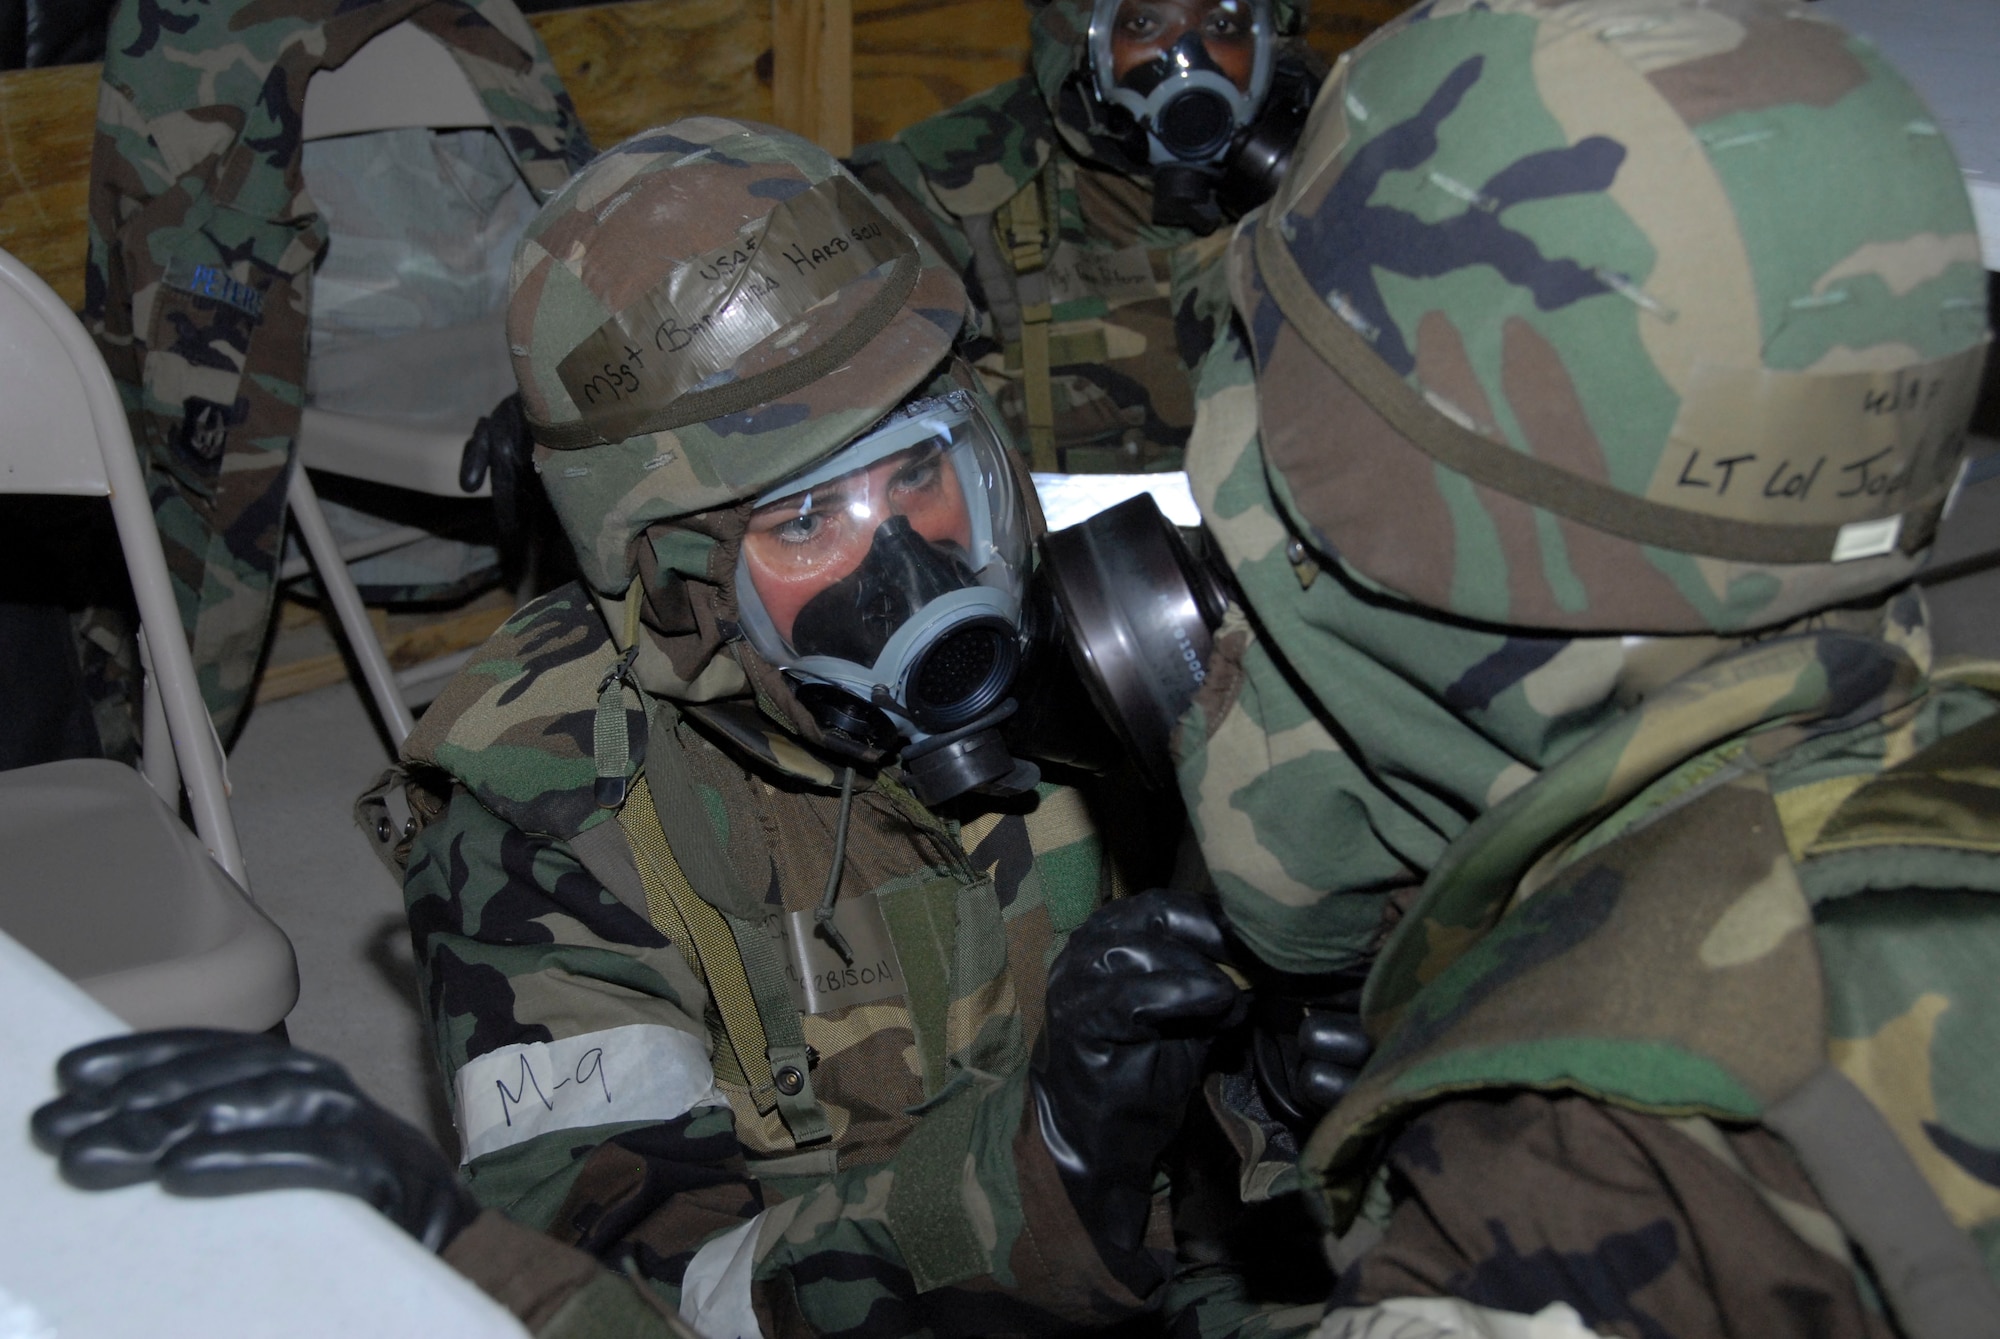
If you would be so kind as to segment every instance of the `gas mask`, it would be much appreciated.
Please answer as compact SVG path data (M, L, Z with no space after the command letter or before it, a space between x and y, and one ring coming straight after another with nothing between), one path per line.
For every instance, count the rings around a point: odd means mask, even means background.
M848 743L856 754L896 752L917 798L933 806L969 792L1009 795L1033 788L1041 773L1026 757L1086 767L1106 765L1121 745L1153 785L1172 782L1166 740L1197 685L1223 602L1219 580L1195 558L1149 497L1137 498L1045 539L1042 564L1034 573L1029 511L1000 436L977 398L963 389L908 401L879 425L812 469L755 498L739 555L735 584L742 633L756 652L783 672L834 748Z
M1269 0L1096 0L1089 31L1090 103L1098 131L1120 145L1122 155L1149 168L1153 180L1154 222L1209 233L1230 213L1240 213L1270 196L1301 130L1315 90L1303 67L1277 56L1279 42Z
M1015 761L994 728L1014 711L1010 695L1025 649L1023 607L1031 560L1030 523L1001 439L979 402L963 389L907 401L880 424L807 472L756 498L738 559L736 586L742 630L755 651L786 674L833 744L851 740L858 750L898 750L915 792L928 805L978 787L1003 794L1027 790L1039 779L1035 768Z

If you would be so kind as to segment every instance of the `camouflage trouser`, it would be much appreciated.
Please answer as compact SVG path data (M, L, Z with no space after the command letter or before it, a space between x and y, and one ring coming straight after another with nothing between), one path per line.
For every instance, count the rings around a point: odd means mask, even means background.
M1598 1104L1584 1097L1525 1093L1446 1102L1408 1124L1389 1153L1392 1181L1400 1196L1383 1241L1343 1277L1335 1304L1360 1308L1400 1297L1457 1297L1485 1309L1532 1314L1555 1302L1568 1303L1597 1334L1635 1339L1686 1339L1723 1334L1859 1339L1894 1333L1860 1294L1843 1238L1787 1148L1766 1130L1726 1128L1700 1118L1670 1120Z
M137 761L140 749L140 711L138 695L142 683L134 621L127 608L94 604L73 614L71 621L77 644L85 696L89 702L101 750L105 757L131 764Z

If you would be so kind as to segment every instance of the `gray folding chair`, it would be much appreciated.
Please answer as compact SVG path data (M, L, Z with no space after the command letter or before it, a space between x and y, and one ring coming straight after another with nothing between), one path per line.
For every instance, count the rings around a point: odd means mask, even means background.
M143 774L102 759L64 761L0 773L0 929L45 960L134 1027L201 1025L266 1030L282 1020L298 997L298 976L291 943L249 900L243 859L227 802L221 752L200 694L147 493L118 392L87 332L51 289L22 262L0 251L0 493L108 496L140 614L142 658L147 668ZM177 817L183 783L196 831L189 832Z
M440 130L491 127L491 116L445 46L407 21L380 32L342 66L316 75L307 88L301 129L306 140L405 128ZM491 496L490 482L468 492L459 484L460 457L476 415L459 424L427 425L362 414L335 412L307 405L299 431L300 461L313 470L442 498ZM393 743L399 746L412 727L407 690L417 676L392 672L346 564L425 537L421 528L394 529L343 549L334 539L306 470L294 470L288 499L299 536ZM440 682L454 666L439 664L421 678ZM281 575L288 578L304 572L287 568Z

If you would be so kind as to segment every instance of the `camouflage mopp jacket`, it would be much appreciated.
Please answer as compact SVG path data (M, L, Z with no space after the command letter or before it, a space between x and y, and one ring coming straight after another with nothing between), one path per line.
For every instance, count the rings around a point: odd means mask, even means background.
M2000 665L1933 661L1921 593L1907 588L1874 608L1825 612L1765 638L1565 638L1443 623L1364 596L1290 537L1261 454L1245 366L1212 367L1211 431L1189 464L1196 497L1255 617L1233 611L1179 744L1189 812L1239 930L1329 961L1374 960L1362 1008L1379 1045L1360 1081L1304 1147L1300 1177L1355 1264L1321 1335L1345 1339L1397 1318L1417 1334L1442 1320L1411 1299L1531 1315L1559 1300L1600 1335L1988 1335L2000 1316L2000 1000L1990 969L2000 954Z
M464 1148L464 1175L489 1212L449 1247L446 1258L546 1335L666 1333L677 1306L707 1334L1024 1334L1109 1323L1144 1305L1099 1263L1028 1113L1025 1062L1041 1026L1047 968L1070 931L1114 888L1080 792L1056 786L956 821L934 815L887 774L856 781L835 915L853 956L844 963L812 921L841 839L839 773L792 742L764 731L748 704L677 708L621 681L621 656L588 594L571 585L525 606L489 640L425 715L404 754L421 827L409 849L405 891L430 1031Z
M1754 645L1683 676L1590 738L1477 820L1449 846L1372 972L1363 1010L1382 1044L1359 1086L1307 1144L1301 1168L1341 1224L1353 1218L1379 1168L1415 1166L1425 1203L1458 1202L1472 1215L1509 1176L1499 1145L1547 1141L1577 1149L1553 1160L1590 1177L1647 1149L1687 1218L1672 1231L1656 1197L1577 1189L1592 1241L1567 1243L1596 1271L1624 1253L1618 1310L1678 1319L1677 1334L1750 1321L1760 1333L1990 1333L1963 1323L2000 1324L2000 1126L1993 1055L2000 1031L1989 966L2000 947L2000 752L1999 666L1924 674L1921 649L1828 629ZM1394 1296L1412 1245L1392 1223L1390 1246L1347 1281L1355 1300ZM1740 1263L1708 1267L1703 1298L1688 1291L1711 1253ZM1565 1199L1553 1178L1534 1193Z
M84 318L119 387L140 455L205 701L226 740L248 696L269 621L286 515L285 490L304 398L313 272L327 244L327 229L301 177L303 108L312 76L340 65L383 29L407 20L443 44L466 74L530 190L545 200L591 155L588 139L545 49L512 0L146 0L117 8L109 34L92 159Z
M1193 372L1229 313L1220 271L1227 232L1206 238L1151 223L1152 192L1145 183L1076 157L1063 143L1035 78L1024 76L979 94L885 141L860 147L849 161L861 180L958 268L980 318L965 347L1019 443L1033 442L1025 340L1046 339L1055 455L1031 460L1034 469L1083 473L1177 470L1193 423Z

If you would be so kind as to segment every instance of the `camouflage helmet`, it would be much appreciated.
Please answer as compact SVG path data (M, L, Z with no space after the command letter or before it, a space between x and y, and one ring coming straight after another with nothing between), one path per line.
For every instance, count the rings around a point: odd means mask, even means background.
M788 132L732 120L698 116L636 135L592 160L530 223L515 255L506 330L543 483L591 586L604 596L622 595L641 569L640 537L662 522L727 507L810 465L865 430L935 373L964 321L967 295L951 270L883 212L828 153Z
M1967 193L1953 154L1920 99L1872 47L1800 6L1760 0L1431 0L1379 32L1335 67L1277 197L1233 242L1229 279L1255 353L1263 454L1275 494L1297 534L1366 581L1431 609L1497 624L1577 631L1673 632L1756 629L1887 588L1916 570L1955 478L1987 339L1984 272Z

